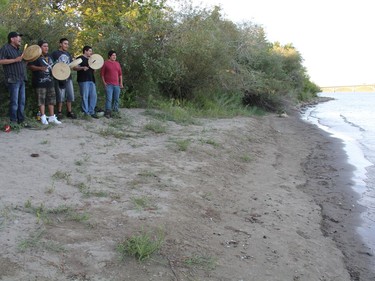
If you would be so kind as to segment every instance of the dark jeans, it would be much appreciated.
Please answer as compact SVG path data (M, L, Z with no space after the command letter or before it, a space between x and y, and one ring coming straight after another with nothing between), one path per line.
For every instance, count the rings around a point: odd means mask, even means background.
M9 114L11 122L15 122L22 123L25 118L24 114L25 104L26 97L25 99L25 82L23 81L18 81L14 83L8 83L8 88L10 96Z

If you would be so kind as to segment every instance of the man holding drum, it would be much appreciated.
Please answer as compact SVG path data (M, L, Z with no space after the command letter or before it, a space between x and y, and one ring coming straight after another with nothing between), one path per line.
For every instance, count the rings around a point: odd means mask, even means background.
M26 100L25 91L25 81L27 80L26 71L26 65L23 59L23 54L20 49L21 41L22 34L15 32L10 32L8 35L8 44L5 44L0 50L0 62L3 66L5 79L6 84L7 84L10 96L9 115L11 123L23 124L26 128L28 125L24 123L25 119L24 109Z
M52 75L52 69L53 63L52 59L48 53L49 48L47 42L43 40L39 40L38 44L42 51L42 55L38 59L34 61L29 63L28 66L32 71L32 84L37 94L37 98L38 104L41 114L41 123L45 125L51 123L58 124L62 124L57 118L54 113L54 107L56 103L56 96L54 87L54 83ZM47 105L49 114L48 121L45 113L45 105Z
M94 69L89 66L89 60L93 53L92 47L88 46L83 46L83 54L77 58L83 61L77 66L72 68L77 71L77 81L79 85L81 97L82 97L82 101L81 105L83 113L87 116L90 116L94 118L99 118L96 114L95 109L97 101L97 95L95 82Z
M65 80L59 80L55 79L55 89L57 102L58 114L58 118L60 119L63 117L62 112L62 106L64 101L66 101L67 117L74 119L77 119L76 115L72 111L72 102L74 102L74 92L72 79L71 75ZM59 42L59 49L55 51L51 54L54 61L54 63L61 62L68 64L72 62L72 57L68 51L69 47L69 42L67 38L62 38Z

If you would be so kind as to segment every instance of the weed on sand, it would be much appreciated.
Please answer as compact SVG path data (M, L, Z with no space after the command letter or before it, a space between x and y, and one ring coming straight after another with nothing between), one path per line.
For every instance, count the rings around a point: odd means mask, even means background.
M210 139L200 139L200 142L203 144L208 144L216 148L220 147L220 145L217 141Z
M153 200L145 196L141 196L143 197L131 197L131 201L135 206L135 207L138 211L149 210L155 210L157 209L157 205L153 202Z
M186 258L184 262L187 266L191 267L195 267L206 270L213 270L217 266L217 262L215 258L208 256L198 255L194 255L191 257Z
M153 177L157 177L157 174L155 172L148 170L143 170L145 171L140 171L142 172L138 173L138 176L143 177L147 177L145 178L149 177L151 178Z
M174 143L177 145L178 151L187 151L188 148L191 143L191 140L189 139L182 139L178 140L174 140Z
M8 206L3 208L0 210L0 229L2 229L12 217L12 209Z
M247 163L251 162L252 161L252 157L246 154L245 154L241 156L240 159L242 162Z
M90 186L86 185L84 182L80 182L82 183L77 184L77 187L84 197L109 197L110 195L108 192L100 190L91 190Z
M46 231L44 228L40 228L35 231L35 232L30 234L29 237L19 242L17 247L19 251L24 252L28 249L41 249L46 250L52 252L57 252L57 253L66 251L64 247L58 243L54 241L44 239L45 237Z
M144 129L155 133L157 134L161 134L166 133L167 129L165 125L160 122L154 121L150 121L149 123L144 126Z
M55 187L54 182L53 182L51 187L46 188L45 193L45 194L49 194L49 195L54 193L55 189Z
M173 106L165 105L167 106L162 106L162 110L161 111L157 110L153 110L149 109L145 111L145 115L150 116L156 119L164 121L171 121L181 125L199 125L200 123L197 119L193 118L191 112L181 107L177 106Z
M124 130L116 128L108 127L107 128L103 128L99 130L99 134L104 137L108 137L111 136L120 139L122 139L126 137L126 134Z
M78 212L69 206L63 205L56 208L50 209L46 208L43 203L36 207L34 207L29 199L24 205L26 212L34 214L37 218L38 223L42 222L46 224L60 223L64 221L69 221L84 222L88 220L89 218L88 214Z
M123 258L126 256L131 256L135 257L138 261L143 261L149 258L153 254L158 251L159 251L164 241L164 234L160 229L154 237L150 232L146 232L142 231L140 234L131 236L123 241L117 246L117 250Z
M55 172L52 176L53 179L56 180L65 180L67 183L68 185L70 182L70 175L71 177L70 173L66 172L64 172L59 170Z

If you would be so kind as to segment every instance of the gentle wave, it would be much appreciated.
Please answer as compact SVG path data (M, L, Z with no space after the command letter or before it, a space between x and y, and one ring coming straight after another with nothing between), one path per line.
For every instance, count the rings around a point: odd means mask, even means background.
M327 131L333 137L341 139L344 144L344 148L348 157L348 162L356 168L354 172L353 180L355 184L353 190L359 193L361 198L358 202L361 205L366 207L366 211L362 215L363 224L358 228L358 232L369 247L375 250L375 115L372 108L375 104L375 93L321 93L320 96L334 98L330 101L324 102L307 109L302 116L304 120L316 125L321 129Z

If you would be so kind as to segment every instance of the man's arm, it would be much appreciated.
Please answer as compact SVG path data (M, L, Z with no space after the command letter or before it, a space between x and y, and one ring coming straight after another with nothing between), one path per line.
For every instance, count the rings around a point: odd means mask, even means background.
M120 84L120 88L123 88L123 79L122 75L119 76Z
M5 65L14 63L22 61L23 57L23 53L22 55L16 58L12 59L0 59L0 65Z
M35 71L46 71L48 68L48 66L38 66L30 64L29 63L28 67L30 70Z

